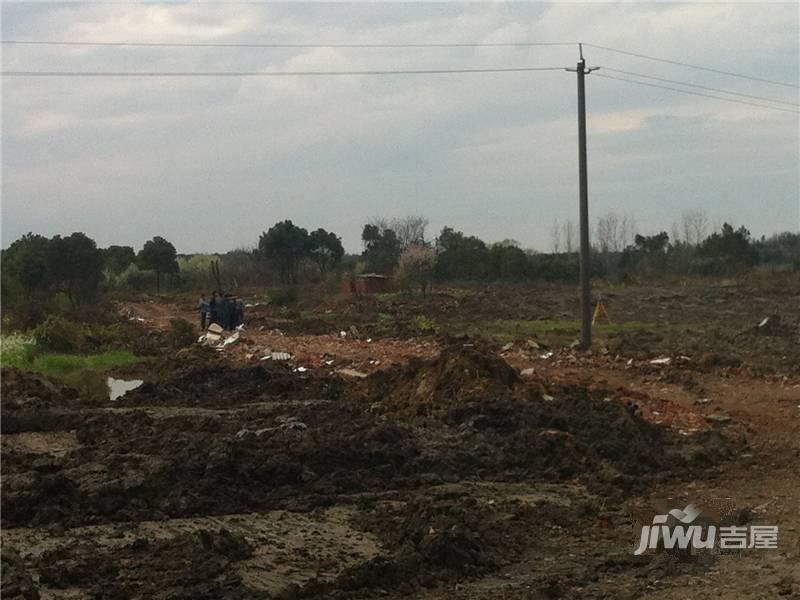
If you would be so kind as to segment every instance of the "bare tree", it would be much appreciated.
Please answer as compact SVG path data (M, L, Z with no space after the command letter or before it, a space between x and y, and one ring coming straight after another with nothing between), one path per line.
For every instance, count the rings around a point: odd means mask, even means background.
M595 234L598 246L602 253L617 253L622 251L633 242L636 232L636 225L634 219L625 213L621 216L614 211L610 211L604 215L598 218L595 229Z
M696 246L700 244L707 236L709 224L709 219L706 213L701 210L696 210L684 215L684 219L688 222L688 227L689 233L688 242Z
M551 230L551 238L553 253L558 254L560 250L561 240L561 225L557 219L553 223Z
M576 249L575 244L576 234L575 223L571 220L567 220L563 225L564 237L565 245L567 253L573 253Z
M689 211L683 211L679 222L673 226L673 238L685 244L697 246L704 240L708 232L709 224L709 219L706 213L701 210L691 210Z
M595 234L600 251L605 254L612 252L618 252L622 243L622 224L619 215L611 210L605 215L599 218L596 223Z
M389 229L394 231L400 243L401 249L403 250L413 245L426 245L425 232L429 222L425 217L415 215L412 215L400 218L393 218L389 220L381 217L373 217L368 223L375 226L381 231Z
M626 213L623 213L621 224L620 236L621 238L621 245L620 250L623 250L627 247L633 244L637 231L636 223L634 218Z

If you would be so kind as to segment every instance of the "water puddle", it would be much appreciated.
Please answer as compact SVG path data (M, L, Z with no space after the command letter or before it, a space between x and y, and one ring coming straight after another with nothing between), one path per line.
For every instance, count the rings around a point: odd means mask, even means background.
M140 379L120 379L108 376L105 372L87 369L72 372L60 378L64 384L77 389L82 397L94 401L116 401L127 392L137 388L144 382Z
M143 383L143 380L137 379L130 380L118 379L111 377L107 377L107 384L109 391L109 401L115 401L127 392L137 388Z

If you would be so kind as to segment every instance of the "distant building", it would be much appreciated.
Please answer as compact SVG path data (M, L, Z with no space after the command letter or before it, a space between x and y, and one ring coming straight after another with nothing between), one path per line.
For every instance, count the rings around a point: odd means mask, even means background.
M361 274L357 274L342 282L342 294L359 295L392 292L392 280L390 276L374 273L365 273Z

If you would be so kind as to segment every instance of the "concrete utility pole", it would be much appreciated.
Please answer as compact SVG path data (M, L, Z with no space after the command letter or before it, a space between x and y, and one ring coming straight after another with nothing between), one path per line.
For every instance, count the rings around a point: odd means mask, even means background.
M578 88L579 164L579 186L580 190L579 203L580 238L580 287L581 321L581 344L584 349L591 348L591 322L592 312L590 292L590 256L589 233L588 197L586 130L585 91L584 76L594 70L586 68L581 45L579 43L580 59L576 67Z

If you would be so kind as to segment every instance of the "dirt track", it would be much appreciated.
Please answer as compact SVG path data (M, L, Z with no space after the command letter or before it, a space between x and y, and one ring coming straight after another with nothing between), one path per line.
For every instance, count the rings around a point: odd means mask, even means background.
M587 357L564 349L545 359L543 351L518 343L506 351L473 339L374 337L362 322L356 334L302 334L248 326L239 342L224 352L193 350L161 362L146 384L114 404L97 405L39 378L6 371L3 380L3 594L37 589L42 597L199 598L321 597L528 598L684 598L689 593L703 597L744 598L798 597L800 588L800 385L797 380L759 371L767 356L734 367L720 347L715 360L658 366L625 349ZM687 556L665 553L634 557L635 518L649 518L662 498L703 500L729 496L739 523L780 525L779 550ZM294 353L288 365L259 360L269 349ZM364 379L341 377L334 372L345 366L376 374Z

